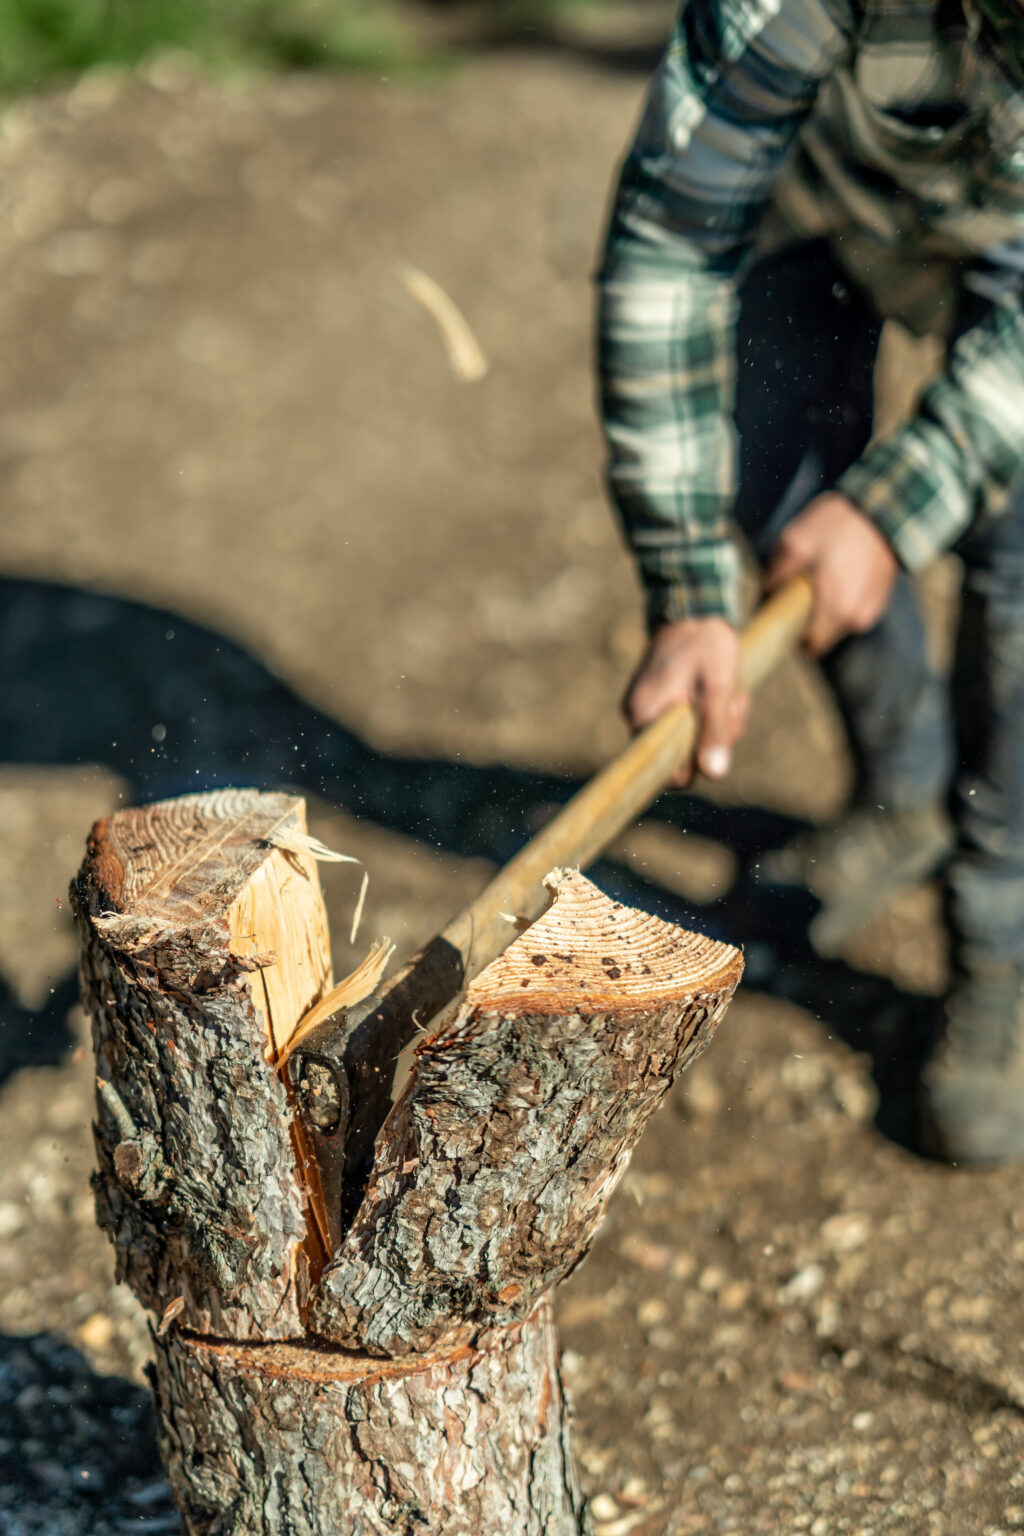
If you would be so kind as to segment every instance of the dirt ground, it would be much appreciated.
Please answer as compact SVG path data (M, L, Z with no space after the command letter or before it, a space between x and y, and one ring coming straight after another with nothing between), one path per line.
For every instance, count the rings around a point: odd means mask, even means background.
M362 935L391 934L404 954L443 923L567 790L625 740L615 704L642 638L635 584L602 497L589 363L589 282L606 190L643 86L641 37L628 45L495 53L438 82L290 78L210 84L174 57L127 78L97 72L67 91L11 107L0 121L0 1031L0 1531L6 1536L176 1532L142 1383L147 1321L112 1277L89 1197L91 1075L65 893L91 821L123 800L218 783L295 784L309 792L315 833L365 860L372 880ZM717 796L667 799L596 871L607 890L745 942L749 978L714 1046L649 1129L589 1260L560 1292L558 1315L597 1536L706 1532L990 1536L1024 1527L1024 1306L1017 1281L1024 1243L1019 1171L963 1172L924 1163L904 1148L892 1066L906 1018L920 1016L944 975L934 891L908 894L830 966L811 961L792 913L768 920L730 887L742 862L841 805L848 775L838 724L814 672L793 662L763 691L734 776ZM483 383L454 378L433 322L401 284L403 262L438 279L466 313L491 364ZM346 939L359 873L324 868L339 970L353 958Z

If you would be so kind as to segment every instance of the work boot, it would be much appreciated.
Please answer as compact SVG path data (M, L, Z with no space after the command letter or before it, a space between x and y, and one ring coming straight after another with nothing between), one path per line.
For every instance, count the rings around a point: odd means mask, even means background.
M969 1164L1001 1163L1024 1160L1024 970L1012 961L988 960L973 964L971 974L958 978L942 1006L935 1043L921 1076L918 1099L921 1149L951 1162Z
M941 866L953 846L952 828L943 809L935 803L909 810L884 810L874 806L861 806L836 824L810 831L762 858L755 879L760 888L805 886L822 905L809 926L809 938L816 952L824 957L834 957L848 938L868 921L899 890L930 878Z

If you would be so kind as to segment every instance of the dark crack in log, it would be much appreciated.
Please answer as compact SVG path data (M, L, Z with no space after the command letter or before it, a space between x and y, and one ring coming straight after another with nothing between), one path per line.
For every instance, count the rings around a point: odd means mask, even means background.
M584 1255L635 1143L676 1075L704 1049L727 1006L743 969L739 951L610 901L580 874L559 872L550 881L556 897L547 912L473 982L453 1017L420 1047L412 1077L377 1139L374 1166L363 1204L342 1248L311 1297L310 1323L315 1331L342 1344L395 1356L471 1341L481 1328L510 1325L528 1315L541 1295L569 1273Z
M347 1031L343 1059L351 1096L351 1115L346 1134L341 1217L342 1231L347 1230L361 1203L372 1166L374 1141L390 1109L395 1069L401 1051L415 1037L418 1020L429 1022L459 994L464 981L464 954L441 934L437 936L380 987L380 1004L353 1022Z
M588 1528L576 1479L549 1304L544 1302L530 1318L483 1341L483 1347L389 1362L295 1344L259 1345L222 1344L174 1334L159 1342L154 1377L161 1420L161 1446L189 1536L382 1536L581 1536Z
M95 826L72 895L83 943L83 1001L92 1018L98 1080L96 1190L98 1217L116 1248L118 1275L159 1318L180 1296L179 1325L229 1337L286 1337L301 1332L310 1279L323 1264L297 1163L291 1106L268 1052L331 985L327 924L315 864L309 856L270 846L274 836L304 831L304 803L290 796L225 790L123 812Z

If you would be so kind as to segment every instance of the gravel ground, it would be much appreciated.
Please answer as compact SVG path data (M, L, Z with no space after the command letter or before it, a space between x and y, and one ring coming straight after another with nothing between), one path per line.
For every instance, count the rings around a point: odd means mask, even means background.
M570 787L625 739L614 705L641 640L635 585L602 501L589 378L588 279L608 181L643 87L627 52L569 49L484 58L442 84L284 79L211 84L171 57L132 77L95 73L68 91L16 105L0 122L0 753L0 1533L69 1536L177 1529L157 1460L144 1381L148 1331L131 1297L114 1288L88 1195L90 1074L64 893L91 820L126 799L216 782L297 783L309 791L315 833L365 860L372 876L363 934L391 933L405 953L438 927ZM558 1312L597 1536L732 1532L995 1534L1024 1527L1020 1172L960 1172L922 1163L900 1145L898 1038L942 982L945 964L931 889L904 896L832 966L815 965L801 946L799 913L759 913L733 883L740 862L842 804L848 776L840 731L815 674L794 661L765 688L733 779L711 799L665 800L597 872L608 889L746 941L749 978L713 1048L650 1128L589 1260L560 1292ZM461 304L492 364L482 384L453 378L433 322L401 286L401 263L421 266ZM336 866L324 876L341 969L358 874ZM886 360L889 407L910 390L921 359L896 341ZM940 640L952 576L941 571L929 588Z

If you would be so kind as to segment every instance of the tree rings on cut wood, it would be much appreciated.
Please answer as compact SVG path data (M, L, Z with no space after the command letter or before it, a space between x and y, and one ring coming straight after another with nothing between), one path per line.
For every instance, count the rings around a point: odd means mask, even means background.
M72 897L83 938L83 1001L92 1018L98 1080L96 1197L99 1219L116 1247L118 1275L159 1318L175 1306L181 1326L227 1337L285 1337L302 1332L310 1280L323 1264L313 1182L308 1191L287 1092L272 1061L281 1042L332 984L326 918L314 859L302 850L304 803L290 796L230 790L123 811L94 827Z
M353 1347L395 1356L473 1341L482 1329L516 1323L583 1257L635 1143L673 1080L706 1047L739 981L743 962L737 950L611 901L579 873L556 871L548 880L554 898L549 910L473 982L457 1010L418 1051L412 1076L379 1135L370 1182L354 1226L311 1298L313 1331Z
M434 1536L577 1536L588 1529L575 1474L549 1304L545 1302L523 1323L490 1336L485 1346L391 1362L294 1344L224 1344L173 1334L159 1342L155 1374L163 1454L189 1536L322 1536L329 1531L354 1536L421 1532Z

